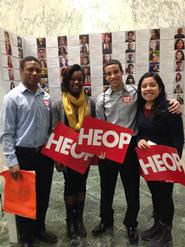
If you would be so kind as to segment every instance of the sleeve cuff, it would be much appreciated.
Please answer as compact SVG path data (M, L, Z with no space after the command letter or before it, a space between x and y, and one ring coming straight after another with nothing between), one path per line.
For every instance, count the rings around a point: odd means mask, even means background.
M12 167L18 164L18 161L16 157L12 159L11 160L7 159L7 165L8 167Z

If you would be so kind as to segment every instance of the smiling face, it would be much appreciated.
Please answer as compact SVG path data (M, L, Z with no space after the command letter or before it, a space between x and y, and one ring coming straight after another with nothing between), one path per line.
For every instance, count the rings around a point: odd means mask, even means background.
M29 61L25 62L24 66L21 70L21 78L23 83L27 88L33 92L36 92L37 88L37 85L40 80L41 72L41 68L40 64L35 61Z
M87 36L83 36L82 39L82 44L86 44L88 40L87 41Z
M176 75L175 81L176 79L176 82L179 82L180 81L182 76L180 75L182 74L178 73Z
M69 83L69 92L75 97L79 97L80 94L83 87L84 82L84 78L82 72L80 71L75 71L72 75L70 80Z
M182 41L181 39L177 41L176 45L176 49L183 49L184 45L183 39Z
M176 60L183 60L183 55L182 51L177 51L176 54Z
M156 98L159 96L160 90L159 86L156 80L152 77L147 77L149 78L146 78L142 81L141 86L141 95L144 100L148 103L153 104Z
M178 68L181 72L182 68L182 61L177 61L176 64L176 70L178 70Z
M108 44L109 43L110 43L111 38L109 34L105 34L104 37L104 43Z
M117 91L121 89L123 86L123 82L122 77L123 73L120 69L119 65L117 64L114 64L106 66L104 70L105 74L105 78L110 84L113 91Z
M61 36L59 38L58 36L59 45L62 46L66 45L65 37Z
M109 54L104 54L104 58L105 62L107 62L111 59L111 55Z
M41 58L45 58L46 54L46 53L45 49L38 49L38 57Z
M89 62L87 57L84 57L82 61L83 66L84 65L88 65Z
M132 32L128 32L128 41L133 41L134 37L134 33Z
M151 53L151 55L150 60L155 62L158 61L159 61L159 56L155 53Z
M128 59L131 60L133 59L133 54L131 53L128 54Z
M153 29L151 33L151 39L155 40L158 39L159 39L159 34L158 30L154 29Z

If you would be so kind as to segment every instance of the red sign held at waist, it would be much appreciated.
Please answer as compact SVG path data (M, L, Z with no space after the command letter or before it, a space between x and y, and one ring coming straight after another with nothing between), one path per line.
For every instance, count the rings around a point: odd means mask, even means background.
M76 149L77 141L79 134L73 130L62 123L58 123L55 128L53 132L50 136L48 141L46 145L42 150L42 153L45 155L62 164L82 174L84 174L88 167L90 162L93 155L88 153L82 152L84 151L78 152Z
M169 182L180 183L185 186L185 173L182 162L178 154L177 153L176 149L168 146L158 145L154 145L149 148L145 149L136 148L136 150L142 171L143 178L147 181L164 181Z

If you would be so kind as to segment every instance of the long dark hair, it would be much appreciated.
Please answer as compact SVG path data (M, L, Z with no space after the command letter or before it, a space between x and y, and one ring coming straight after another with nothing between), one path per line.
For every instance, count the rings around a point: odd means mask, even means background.
M167 112L168 102L166 96L165 87L163 82L161 78L157 73L153 72L148 72L144 74L139 81L138 88L138 109L139 109L143 108L146 102L147 101L143 99L141 95L141 86L144 79L151 77L156 81L159 87L160 91L159 95L158 96L154 101L154 103L151 110L152 114L151 118L154 119L160 120L165 115L163 114Z
M81 65L75 64L71 66L70 66L64 70L63 79L61 86L62 93L63 92L69 92L69 83L74 72L78 71L82 71L81 72L83 76L83 84L85 79L84 73L81 67L79 66Z

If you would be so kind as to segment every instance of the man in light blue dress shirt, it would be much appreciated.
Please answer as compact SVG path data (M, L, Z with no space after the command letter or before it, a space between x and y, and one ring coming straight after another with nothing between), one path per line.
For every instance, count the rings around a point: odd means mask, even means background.
M52 243L57 242L57 237L52 233L46 231L45 224L45 219L49 201L51 186L53 171L53 161L40 153L42 147L46 144L51 128L51 107L50 96L37 85L40 80L41 68L40 61L36 58L30 56L23 59L20 64L21 80L20 84L4 96L1 119L1 132L0 139L12 179L18 180L20 176L20 169L36 171L36 207L37 211L36 220L32 220L24 217L16 216L17 227L21 244L22 247L33 247L33 239L37 238L45 242Z

